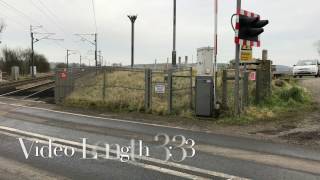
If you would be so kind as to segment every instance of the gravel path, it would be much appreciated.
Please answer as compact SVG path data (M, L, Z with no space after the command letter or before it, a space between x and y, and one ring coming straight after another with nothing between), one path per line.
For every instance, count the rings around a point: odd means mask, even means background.
M314 98L315 98L314 100L320 104L320 78L312 78L308 79L305 79L301 81L300 82L301 85L306 88L312 93Z
M297 144L309 146L313 147L318 148L320 149L320 78L308 78L306 79L302 79L299 83L309 91L312 93L313 101L315 101L317 107L315 111L306 115L302 117L302 119L296 122L292 127L296 127L288 131L281 132L277 135L279 139L283 140L287 142Z

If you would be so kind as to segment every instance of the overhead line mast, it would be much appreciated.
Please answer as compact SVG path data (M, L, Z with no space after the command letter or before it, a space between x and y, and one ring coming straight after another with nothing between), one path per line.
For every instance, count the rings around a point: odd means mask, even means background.
M42 33L36 32L33 30L38 29L43 27L41 26L34 26L30 25L31 44L31 74L32 78L35 78L34 65L34 44L42 40L59 40L59 41L64 39L59 39L49 38L53 35L55 35L55 33ZM38 35L42 35L42 37L38 38L34 38L35 34Z
M97 33L93 33L95 34L74 34L79 37L80 37L81 40L87 42L95 47L95 65L97 68L98 64L98 58L97 60L98 54L97 55L98 51L98 42L97 44L98 40L97 41L98 36ZM93 41L86 38L86 36L94 36L94 40Z

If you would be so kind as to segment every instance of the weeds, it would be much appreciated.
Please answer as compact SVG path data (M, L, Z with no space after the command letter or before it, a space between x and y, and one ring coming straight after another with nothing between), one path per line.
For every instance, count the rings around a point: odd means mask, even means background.
M283 82L283 86L280 87L273 85L272 90L273 91L272 95L268 98L262 103L257 105L252 104L245 110L244 114L240 117L236 117L228 115L218 120L218 124L237 125L241 125L250 124L255 122L279 120L284 116L289 113L293 113L302 112L310 110L312 106L312 102L310 93L305 89L301 87L293 81Z

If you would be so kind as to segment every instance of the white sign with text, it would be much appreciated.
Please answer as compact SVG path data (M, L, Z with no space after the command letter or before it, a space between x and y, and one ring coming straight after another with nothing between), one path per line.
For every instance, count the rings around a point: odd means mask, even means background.
M155 92L158 94L165 94L165 90L166 88L164 84L156 84L155 87Z

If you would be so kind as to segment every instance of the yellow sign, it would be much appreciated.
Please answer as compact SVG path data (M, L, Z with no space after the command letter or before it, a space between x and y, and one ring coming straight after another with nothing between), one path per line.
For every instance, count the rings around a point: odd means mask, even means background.
M253 60L252 53L252 48L249 46L242 46L241 51L241 55L240 60L243 62L249 62Z

